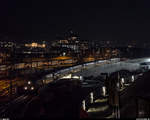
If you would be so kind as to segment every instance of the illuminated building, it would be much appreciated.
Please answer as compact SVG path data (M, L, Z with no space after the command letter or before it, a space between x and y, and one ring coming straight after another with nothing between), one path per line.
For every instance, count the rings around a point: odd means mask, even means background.
M22 45L21 49L22 53L30 54L35 53L39 54L37 53L42 54L47 52L47 46L48 46L46 42L45 41L41 41L39 42L38 40L38 42L35 40L31 40L30 42L22 44Z
M0 47L3 48L9 48L7 49L11 48L16 47L16 44L13 42L0 41Z
M25 43L25 47L38 48L45 48L47 46L44 44L40 44L33 42L34 43L26 44Z
M78 54L82 52L83 54L84 52L84 51L88 49L88 45L89 45L87 41L83 40L80 40L79 36L71 30L70 30L66 32L63 37L59 37L56 41L53 42L52 46L59 48L62 53L63 53L64 49L65 51L66 52L65 48L66 49L68 49L67 55L68 54L74 53L72 54ZM72 52L70 53L68 52Z

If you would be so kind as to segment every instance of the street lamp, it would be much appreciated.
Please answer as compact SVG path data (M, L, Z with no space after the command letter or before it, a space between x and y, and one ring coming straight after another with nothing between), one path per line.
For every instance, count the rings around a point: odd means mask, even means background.
M122 88L125 82L124 78L121 78L121 86Z
M131 77L131 81L134 82L135 78L133 74Z
M86 104L84 99L82 102L82 106L83 110L86 110Z
M81 76L78 78L82 81L83 80L83 76Z
M90 95L90 102L93 103L94 101L93 92L91 92Z
M121 82L124 83L124 78L121 78Z
M67 53L63 52L63 56L67 55L65 54Z
M105 97L106 93L106 87L104 86L102 88L103 94Z

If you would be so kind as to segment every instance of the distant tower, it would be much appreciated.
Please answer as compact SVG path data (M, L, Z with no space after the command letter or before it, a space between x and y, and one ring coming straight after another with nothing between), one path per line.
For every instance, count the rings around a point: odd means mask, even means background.
M70 27L70 30L69 28L65 34L65 38L70 41L78 41L79 39L79 35L78 37L77 33L75 33Z

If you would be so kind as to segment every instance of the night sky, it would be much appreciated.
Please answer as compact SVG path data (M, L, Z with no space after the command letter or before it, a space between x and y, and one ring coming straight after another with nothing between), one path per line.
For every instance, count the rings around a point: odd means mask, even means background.
M66 30L71 28L75 31L79 33L81 39L86 40L116 40L125 41L136 40L141 42L150 40L150 4L149 0L145 1L144 0L138 1L124 0L115 0L111 1L107 0L99 0L99 3L93 0L87 1L89 0L79 0L81 1L74 0L66 1L62 0L56 1L58 0L51 0L47 1L41 0L36 0L24 1L20 0L16 1L14 0L10 0L8 4L9 9L8 14L8 20L5 20L7 14L7 10L1 14L1 26L0 30L1 34L7 33L9 39L16 39L17 41L22 40L22 41L27 40L35 39L42 40L40 39L51 40L55 40L57 35L63 34Z

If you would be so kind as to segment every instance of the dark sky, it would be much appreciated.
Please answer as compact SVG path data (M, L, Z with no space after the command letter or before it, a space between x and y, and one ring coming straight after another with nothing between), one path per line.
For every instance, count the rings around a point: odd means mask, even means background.
M79 0L81 1L74 0L66 1L62 0L56 1L58 0L51 0L47 1L43 0L35 0L25 1L21 0L15 1L16 0L11 0L8 4L9 9L8 14L8 20L1 20L1 32L6 33L8 27L8 35L9 39L24 40L37 39L41 39L52 40L56 39L56 35L63 34L68 28L72 28L75 31L79 33L81 39L92 40L115 40L128 41L133 40L142 41L146 41L150 40L150 4L149 0L146 1L142 0L138 1L126 0L111 0L113 1L105 0L99 0L99 3L93 0L87 1L89 0ZM1 15L7 14L7 10Z

